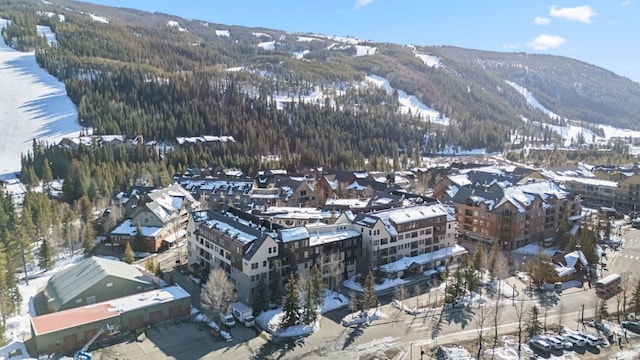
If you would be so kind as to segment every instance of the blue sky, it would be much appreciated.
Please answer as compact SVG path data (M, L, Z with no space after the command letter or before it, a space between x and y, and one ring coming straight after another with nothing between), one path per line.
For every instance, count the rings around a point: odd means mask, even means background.
M351 36L364 40L402 44L431 45L448 45L492 51L537 53L566 56L605 68L640 83L640 45L638 39L640 32L640 0L596 0L588 2L531 0L494 0L486 1L438 0L190 0L88 0L93 3L174 14L187 19L197 19L219 24L270 28L294 32L313 32L339 36Z

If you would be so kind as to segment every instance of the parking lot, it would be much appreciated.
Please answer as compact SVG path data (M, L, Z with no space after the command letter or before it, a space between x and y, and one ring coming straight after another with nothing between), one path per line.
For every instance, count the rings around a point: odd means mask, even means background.
M124 342L101 349L91 351L94 360L111 360L142 359L149 360L172 359L219 359L223 358L244 359L252 358L267 341L259 335L256 335L256 330L246 328L238 325L230 330L234 338L234 342L226 342L219 338L214 338L203 325L188 321L180 323L170 324L147 328L144 335L139 341L132 337Z

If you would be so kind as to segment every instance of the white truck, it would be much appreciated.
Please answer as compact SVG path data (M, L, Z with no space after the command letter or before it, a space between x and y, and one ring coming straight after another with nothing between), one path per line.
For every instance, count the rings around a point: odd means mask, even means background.
M247 327L253 327L255 324L255 319L253 316L253 310L248 306L240 302L236 302L231 304L231 308L233 316L240 322L244 324Z
M234 327L235 325L235 321L233 316L224 312L220 312L219 314L219 318L222 325L225 326L230 327Z

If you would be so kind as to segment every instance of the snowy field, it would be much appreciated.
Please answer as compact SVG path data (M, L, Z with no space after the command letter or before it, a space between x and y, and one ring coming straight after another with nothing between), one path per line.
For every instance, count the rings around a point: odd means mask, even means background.
M33 52L18 52L5 44L4 40L0 40L0 109L0 125L3 130L0 134L0 174L12 173L20 170L21 154L26 153L32 149L32 142L34 138L49 143L56 143L66 136L72 135L77 136L81 129L77 122L77 109L67 95L64 85L37 65ZM56 42L55 36L48 27L39 27L38 32L45 35L50 43ZM6 25L7 20L0 18L0 29Z

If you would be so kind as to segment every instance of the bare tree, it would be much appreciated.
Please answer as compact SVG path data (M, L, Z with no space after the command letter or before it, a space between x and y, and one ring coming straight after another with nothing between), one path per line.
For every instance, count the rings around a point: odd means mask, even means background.
M623 319L625 319L626 321L627 302L628 291L630 290L631 276L629 272L623 272L621 275L621 285L622 301L622 305ZM618 318L619 320L619 316L618 314ZM619 315L619 310L618 313Z
M358 310L358 308L359 301L357 293L353 290L352 289L349 293L349 308L353 314L354 313Z
M407 298L407 291L404 285L398 285L394 290L393 299L400 303L400 305L403 305L403 301Z
M236 296L236 290L223 269L217 269L210 272L206 286L201 295L201 304L211 318L215 318L215 316L221 312L227 313L231 302L235 300Z
M562 326L564 311L564 305L561 300L558 306L558 315L557 332L560 334L562 331Z
M476 330L478 334L478 352L476 358L480 359L483 347L483 339L485 328L491 316L490 312L491 312L490 308L483 306L479 306L475 314L474 318L474 322L476 326Z
M524 302L520 302L516 307L516 317L518 324L518 358L520 358L521 351L522 339L524 328L524 323L523 325L525 314L529 313L528 312L528 308L525 307Z
M415 307L416 311L420 308L419 300L422 293L422 288L420 284L418 282L416 285L415 283L414 291L416 303Z
M493 312L493 321L494 333L493 350L495 351L496 345L497 347L498 335L498 328L500 316L500 312L498 308L500 293L496 298L496 306L494 311ZM500 284L500 282L497 283Z
M625 292L626 291L622 290L618 292L617 292L615 296L616 302L616 317L618 322L622 321L621 320L620 318L621 312L621 308L623 301L624 296L625 298Z

